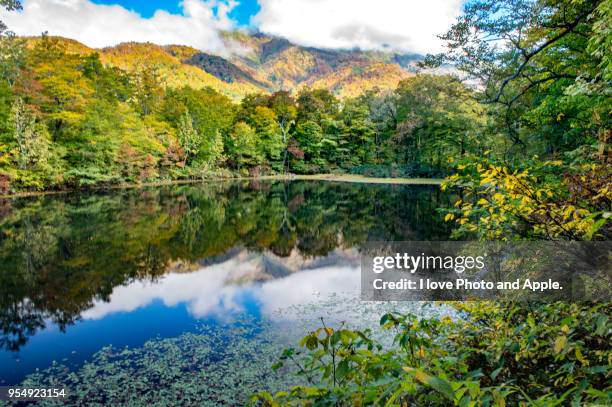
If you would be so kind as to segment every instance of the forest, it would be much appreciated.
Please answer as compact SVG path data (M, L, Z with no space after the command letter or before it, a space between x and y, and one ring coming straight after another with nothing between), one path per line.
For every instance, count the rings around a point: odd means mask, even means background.
M359 97L341 100L328 90L303 88L299 90L247 95L239 103L210 88L193 89L187 86L167 86L158 67L143 63L130 72L102 63L98 54L82 55L72 52L69 42L46 35L36 39L18 38L9 31L3 31L0 50L4 64L0 77L0 170L3 191L43 190L157 181L288 173L306 174L350 171L388 175L441 176L449 173L456 158L471 154L480 155L487 148L478 133L488 125L485 110L474 98L475 92L455 77L423 75L402 82L395 91L369 91Z
M60 39L44 36L29 49L24 39L4 36L6 59L12 63L3 74L2 97L2 168L7 190L44 189L165 180L289 173L310 174L392 165L399 167L398 172L432 175L444 173L451 168L448 157L482 152L484 148L475 137L477 127L483 124L481 108L471 98L471 91L458 80L449 76L420 76L400 84L396 92L370 92L358 98L340 101L327 89L303 89L294 95L288 91L248 95L238 104L213 89L171 88L165 87L155 67L145 66L133 73L102 65L97 54L82 56L68 53ZM441 112L454 111L452 118Z
M474 198L459 203L445 218L457 223L457 234L481 234L495 239L508 233L535 237L583 239L609 235L610 184L610 3L605 1L497 2L483 0L467 3L464 15L442 38L449 44L447 53L428 56L422 64L425 68L451 63L457 74L437 75L422 73L401 81L395 91L371 90L355 98L338 99L330 90L303 88L299 90L247 95L238 103L211 88L167 87L156 68L145 64L131 72L102 64L98 54L82 55L72 53L65 41L45 35L35 41L17 37L4 26L0 38L0 189L5 193L28 190L44 190L183 179L196 179L290 173L303 174L346 172L380 176L447 177L445 187L459 187ZM6 0L1 3L8 8L19 7L19 2Z
M298 91L246 95L239 104L210 88L166 87L155 68L143 65L132 73L102 64L97 53L85 56L69 52L64 41L44 35L36 41L19 38L3 27L0 39L0 188L4 193L157 181L291 173L303 174L349 172L378 176L447 177L448 186L458 186L478 197L474 202L461 202L446 220L458 222L459 231L501 236L508 231L547 237L586 238L609 232L610 126L610 7L608 2L480 2L469 3L463 18L442 37L450 44L448 53L428 56L423 65L432 66L451 62L463 76L420 74L402 81L394 91L369 91L358 97L339 100L329 90L303 88ZM505 47L492 46L491 38L507 39ZM7 7L18 6L18 2L4 2Z
M371 90L355 98L337 98L331 90L306 88L248 95L238 102L210 88L168 87L154 67L144 65L132 73L102 63L96 52L86 56L72 53L61 40L44 34L36 41L18 37L0 24L0 193L181 180L285 174L352 173L372 176L445 178L441 186L458 197L450 204L428 209L453 229L452 238L491 240L610 240L612 233L612 84L612 0L472 0L465 2L464 12L442 37L447 51L424 58L421 72L400 82L395 90ZM305 336L299 347L285 350L277 367L295 362L299 371L296 383L306 383L276 394L260 393L252 398L255 405L527 405L610 405L612 390L610 386L610 303L498 303L457 303L466 320L418 320L412 315L387 314L381 318L381 329L395 333L394 347L387 349L367 332L325 326ZM430 69L452 65L453 74L432 74ZM0 5L10 9L20 7L16 0L0 0Z

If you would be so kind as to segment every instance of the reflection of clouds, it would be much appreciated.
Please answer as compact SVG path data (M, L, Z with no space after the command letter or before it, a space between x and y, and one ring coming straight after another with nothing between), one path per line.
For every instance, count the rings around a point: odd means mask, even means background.
M357 267L345 266L341 267L326 267L293 274L285 278L268 282L260 286L257 292L257 296L261 303L262 314L271 315L280 309L311 302L318 297L325 298L334 293L350 291L355 292L355 296L358 296L360 273Z
M306 271L295 272L279 279L268 279L261 283L252 283L255 279L267 278L265 255L242 253L237 256L224 262L206 267L191 273L170 273L156 282L136 281L124 286L115 287L108 302L96 301L93 307L82 314L83 319L101 319L111 314L121 312L130 312L159 300L169 307L184 303L189 311L194 317L199 318L211 315L222 316L230 312L238 312L244 309L244 297L256 298L264 315L271 315L280 308L311 302L319 296L324 297L334 292L357 291L359 287L359 269L354 257L349 254L348 259L341 254L337 266L326 264L319 266L313 265Z

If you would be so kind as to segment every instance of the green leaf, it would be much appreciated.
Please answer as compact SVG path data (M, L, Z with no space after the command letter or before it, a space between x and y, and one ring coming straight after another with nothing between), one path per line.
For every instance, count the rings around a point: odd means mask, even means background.
M346 376L350 369L348 359L343 359L345 360L341 360L336 369L336 379L338 380L342 380Z
M454 393L453 389L449 381L438 377L432 376L419 369L408 367L402 368L407 372L413 375L420 382L424 384L429 386L435 390L441 393L448 399L451 401L455 401Z

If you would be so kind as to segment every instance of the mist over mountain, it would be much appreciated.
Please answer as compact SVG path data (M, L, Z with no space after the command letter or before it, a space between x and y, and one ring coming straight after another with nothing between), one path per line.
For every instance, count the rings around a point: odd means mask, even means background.
M224 55L217 55L179 44L164 46L148 43L127 42L101 49L90 48L74 40L61 38L62 43L69 52L84 54L98 52L103 63L132 72L145 64L156 67L167 86L176 87L187 85L196 88L208 86L235 99L239 99L247 94L257 92L273 92L279 90L297 90L303 87L324 88L343 98L356 96L370 89L395 89L400 80L413 76L416 69L416 62L423 57L417 54L401 54L389 52L314 48L297 45L285 39L256 32L234 31L221 32L225 50ZM32 44L38 41L37 36L29 39Z

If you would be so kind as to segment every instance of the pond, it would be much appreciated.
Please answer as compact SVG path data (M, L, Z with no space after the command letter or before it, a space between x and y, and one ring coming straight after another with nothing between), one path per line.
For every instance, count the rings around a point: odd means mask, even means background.
M367 303L359 301L359 248L366 241L445 240L450 230L435 210L451 199L436 186L355 184L318 181L254 182L217 182L0 200L0 385L66 385L75 405L84 401L110 404L165 404L176 400L204 405L241 404L253 390L274 390L296 382L287 372L273 372L270 368L282 349L324 321L330 324L344 323L357 328L375 327L381 314L394 309L436 316L450 311L440 307L418 303Z

